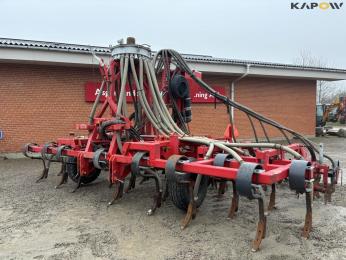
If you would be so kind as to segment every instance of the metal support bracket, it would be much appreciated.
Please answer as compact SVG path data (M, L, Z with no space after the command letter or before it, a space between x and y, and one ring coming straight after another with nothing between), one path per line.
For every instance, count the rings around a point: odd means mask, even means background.
M235 180L236 186L236 190L238 191L239 195L247 197L249 199L256 199L263 195L259 194L258 195L257 185L253 185L252 182L252 177L254 173L259 173L263 170L262 169L261 165L253 163L245 162L240 165L240 166L238 170L236 181Z
M267 221L264 208L264 201L265 195L263 189L261 185L253 184L252 181L253 174L256 173L260 174L263 171L261 165L254 163L245 162L241 164L238 170L237 177L235 183L236 189L241 196L244 196L251 200L256 199L258 200L259 210L259 218L257 226L256 238L253 242L252 247L252 251L257 251L259 248L263 238L265 238L266 232L266 227Z
M99 148L101 149L97 149L94 153L92 160L94 167L101 170L106 168L104 166L100 164L100 158L103 153L104 157L106 153L104 148Z
M310 162L303 160L292 160L291 165L289 171L289 185L290 189L295 190L298 194L302 194L306 192L306 184L305 177L306 171L311 164Z
M224 167L226 160L230 160L232 157L233 159L232 155L224 153L219 153L215 155L213 163L214 166ZM225 192L227 188L227 180L221 179L217 182L219 182L218 193L218 197L222 197L222 196Z
M310 168L311 164L310 162L302 160L293 160L289 172L289 182L290 188L301 194L305 193L306 197L306 211L305 222L302 234L303 238L308 238L312 227L312 202L314 183L314 179L307 180L305 179L306 171Z

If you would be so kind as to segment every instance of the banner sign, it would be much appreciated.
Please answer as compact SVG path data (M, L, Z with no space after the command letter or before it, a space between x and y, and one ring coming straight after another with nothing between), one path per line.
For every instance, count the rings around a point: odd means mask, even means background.
M190 88L190 95L192 103L210 103L219 102L214 97L209 94L202 88L197 84L195 83L193 79L188 76L187 78ZM90 102L94 102L100 90L101 82L87 82L85 85L85 101ZM129 86L126 84L126 98L127 102L132 102L132 99ZM223 95L225 95L225 88L220 86L212 86L213 89ZM106 88L104 88L102 95L100 99L101 102L105 100L107 93ZM201 77L201 73L195 72L197 77ZM137 94L135 88L133 91L134 97Z
M90 82L92 81L85 83L85 101L90 102L94 102L96 98L100 91L101 82ZM126 87L126 101L128 102L132 102L132 100L129 86L127 84ZM104 87L100 101L102 102L106 99L107 95L107 91L106 87ZM134 95L136 95L136 91L134 89Z
M192 103L213 103L217 102L218 103L222 101L217 100L205 90L201 87L188 75L186 77L190 87L190 95ZM217 92L220 94L225 95L225 87L212 85L211 87ZM201 79L203 75L199 72L194 72L194 73L197 77Z

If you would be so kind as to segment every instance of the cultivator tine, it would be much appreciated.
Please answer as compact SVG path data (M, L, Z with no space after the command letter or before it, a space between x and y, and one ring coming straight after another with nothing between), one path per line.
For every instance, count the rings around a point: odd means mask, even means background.
M50 142L43 145L43 146L41 150L41 156L43 164L44 169L43 170L41 175L37 180L36 182L38 182L42 180L42 179L46 179L48 176L48 174L50 166L51 161L53 157L53 155L49 154L48 156L47 151L50 146L52 146L56 147L58 145L54 142Z
M140 171L141 176L146 177L149 179L152 178L155 180L155 185L156 191L155 193L152 207L147 211L147 215L152 215L155 213L156 209L161 207L162 201L162 182L158 173L153 170L149 168L145 168L144 170L146 174L142 174Z
M190 200L186 214L184 218L181 223L181 228L183 231L196 216L197 210L196 202L194 196L194 186L193 182L190 182L189 185Z
M267 210L270 211L271 211L276 208L275 203L276 205L276 185L275 183L271 185L271 191L270 198Z
M181 222L181 229L185 229L191 221L193 219L196 217L197 208L197 204L196 202L198 198L199 187L203 176L197 174L196 181L190 179L188 174L182 173L177 174L176 169L176 165L184 162L191 162L192 159L182 155L173 155L169 157L166 163L165 169L165 173L167 177L167 182L174 182L185 185L188 185L189 202L187 206L187 210L186 214L184 218ZM180 177L187 176L188 179ZM171 192L171 190L168 191Z
M181 229L185 229L193 219L195 219L197 212L197 206L198 194L200 186L203 176L201 175L197 175L197 177L195 181L190 181L186 183L189 185L189 190L190 202L189 202L187 211L185 216L181 223Z
M61 175L61 179L59 183L57 183L59 184L55 186L56 189L60 188L61 185L66 184L68 180L68 176L67 172L65 172Z
M147 215L153 215L155 212L157 208L161 207L162 201L162 192L163 188L162 182L160 177L156 171L150 168L146 167L142 167L141 168L140 163L143 158L149 154L146 152L137 152L134 156L132 161L131 164L131 177L130 182L126 190L126 192L127 192L135 187L135 184L136 178L139 174L142 178L141 184L144 180L154 179L155 183L156 191L155 193L152 207L147 211Z
M63 151L67 149L71 149L71 146L67 145L62 145L57 147L57 151L55 157L57 161L61 162L61 167L60 172L56 175L58 176L62 176L60 183L55 187L57 188L63 184L67 182L68 176L66 169L66 165L65 158L67 158L63 156Z
M308 238L312 228L312 205L314 185L314 180L312 179L306 180L305 178L307 170L311 171L310 162L302 160L293 160L290 167L289 174L289 184L291 189L296 190L297 194L301 194L305 193L306 197L306 211L305 222L302 234L303 238Z
M257 227L256 237L254 241L253 240L252 251L254 251L254 252L258 250L262 241L263 238L264 240L266 233L266 221L267 221L264 210L264 201L262 197L260 198L258 198L259 212L259 219Z
M48 159L48 161L43 158L42 157L43 166L44 168L41 175L40 176L36 181L36 183L40 182L42 180L47 178L48 176L49 169L50 167L50 163L51 163Z
M302 236L305 238L308 238L311 230L312 228L312 192L306 192L306 209L305 224L303 230Z
M60 188L61 185L67 183L68 179L68 174L66 170L66 163L62 163L61 172L60 176L61 175L60 183L59 181L58 185L55 186L56 189Z
M227 187L227 181L220 181L218 189L218 197L220 198L225 194Z
M72 191L71 193L75 193L81 186L82 185L82 181L83 177L79 175L76 186L75 187Z
M63 175L65 171L64 166L65 168L64 163L62 163L61 168L58 174L56 175L59 176Z
M259 212L259 218L257 226L257 230L255 239L252 244L252 251L257 251L259 248L262 241L265 237L266 233L266 221L267 221L264 208L264 200L265 196L262 185L252 184L252 178L254 173L260 174L263 170L259 164L243 162L238 170L236 182L236 188L240 195L244 196L251 200L256 199L258 200Z
M231 206L229 210L228 218L233 219L235 216L235 214L238 210L239 200L239 196L237 192L236 187L235 181L232 181L233 193L232 199Z
M115 184L115 190L113 194L113 199L108 204L108 206L113 205L115 202L116 201L120 199L121 197L122 199L124 188L124 183L120 181L117 181Z
M153 204L151 208L147 211L147 215L149 215L149 216L154 214L157 208L160 208L162 203L162 192L156 192L156 194L154 196Z
M136 174L131 172L131 176L128 186L126 187L124 192L127 193L134 189L135 188L136 180Z

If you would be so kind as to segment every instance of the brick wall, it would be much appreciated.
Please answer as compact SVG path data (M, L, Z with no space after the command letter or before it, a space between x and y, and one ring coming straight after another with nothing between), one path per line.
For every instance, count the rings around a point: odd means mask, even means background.
M75 124L86 122L92 104L84 102L84 82L92 80L99 80L99 74L97 69L38 65L0 64L0 129L4 131L4 139L0 141L0 152L14 152L19 151L22 145L28 142L43 143L54 140L59 137L67 136L71 131L75 132ZM307 135L313 135L315 123L315 82L311 81L253 78L248 78L237 83L235 94L237 100L253 109ZM193 120L190 125L193 135L210 134L214 136L222 136L229 118L224 105L218 103L215 110L213 104L193 104ZM250 128L243 115L236 113L236 123L242 137L247 139L250 135ZM217 76L203 76L208 83L226 87L229 94L228 86L232 78ZM279 135L275 131L270 130L273 135Z
M280 79L257 78L251 79L244 79L237 84L235 92L235 99L244 105L298 132L311 136L315 134L316 82L317 81ZM251 127L245 114L238 111L234 113L237 126L246 137L252 132ZM268 134L275 136L280 136L279 131L272 127L268 127ZM260 129L259 135L263 136L260 125L254 121L256 128Z
M59 67L31 65L0 64L0 127L4 132L4 139L0 141L0 152L12 152L19 151L22 145L28 142L42 143L54 140L59 137L68 136L70 131L75 131L75 123L87 122L87 117L91 107L89 103L84 102L84 88L83 83L88 80L95 80L99 79L99 73L97 69L93 70L85 68Z
M311 136L315 134L315 119L316 81L310 80L277 79L271 78L253 78L249 77L243 79L235 84L235 100L240 103L292 129L307 135ZM214 104L204 105L193 104L193 123L191 129L194 134L206 134L211 133L217 136L222 136L229 119L225 106L221 104L217 104L217 109L214 109ZM240 134L239 138L247 139L253 136L252 128L246 115L235 109L235 124L238 129ZM208 84L222 86L226 87L226 94L230 94L230 83L234 78L222 76L210 76L204 75L203 78ZM282 137L281 133L273 127L266 126L267 133L274 137ZM258 136L263 137L263 132L261 126L254 120Z

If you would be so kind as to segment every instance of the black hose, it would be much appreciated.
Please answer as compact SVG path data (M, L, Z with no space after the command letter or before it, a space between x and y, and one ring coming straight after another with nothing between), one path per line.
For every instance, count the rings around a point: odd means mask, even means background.
M113 119L115 120L111 120L103 122L100 125L99 132L102 138L106 139L110 139L106 133L106 128L112 125L117 124L125 124L125 122L119 119Z
M173 50L167 49L169 50L163 50L169 52L170 56L174 58L178 66L184 71L188 73L190 77L194 79L196 83L197 83L210 94L222 102L227 105L232 106L238 109L246 114L248 114L257 119L261 122L263 122L283 131L285 131L291 134L302 142L306 146L309 151L312 160L316 162L316 156L315 152L319 152L312 142L306 138L302 135L298 133L293 130L282 125L277 122L266 117L241 104L231 100L227 97L218 93L214 90L207 84L203 81L195 76L188 66L185 61L180 54ZM328 156L324 155L324 157L328 159L331 163L334 169L335 165L333 160ZM164 51L160 51L156 56L156 58L160 57L160 53ZM154 59L154 64L156 61Z
M269 142L270 143L271 142L268 135L264 125L263 124L263 123L260 119L259 122L261 126L262 129L268 143Z
M256 142L258 143L259 142L258 139L256 130L253 122L252 119L248 113L247 116L250 122L250 124L252 128L255 138Z
M172 91L170 87L171 79L170 70L168 66L169 62L168 60L169 58L165 50L164 51L162 56L162 67L166 62L166 64L164 67L166 78L167 83L168 81L168 93L172 104L172 108L173 114L178 122L178 124L186 134L190 134L190 133L185 121L180 112L173 96L173 95ZM156 68L156 73L159 72Z

